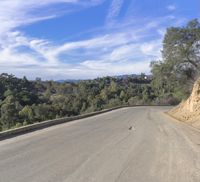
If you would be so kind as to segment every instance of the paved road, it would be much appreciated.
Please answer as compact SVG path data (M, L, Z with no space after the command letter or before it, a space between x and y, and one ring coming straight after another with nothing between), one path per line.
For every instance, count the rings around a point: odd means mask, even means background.
M126 108L117 110L107 113L73 122L52 127L0 142L0 182L200 182L200 132L188 126L171 119L162 113L168 108L164 107L139 107L137 108ZM133 130L128 130L131 125Z

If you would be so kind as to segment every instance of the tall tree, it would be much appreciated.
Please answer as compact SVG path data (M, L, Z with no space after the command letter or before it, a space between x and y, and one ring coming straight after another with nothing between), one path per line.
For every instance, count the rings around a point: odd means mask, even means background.
M0 117L1 124L3 129L8 129L14 126L18 119L18 113L20 109L20 105L19 104L11 94L10 96L9 96L4 100L2 105L1 108L1 119Z
M163 45L162 57L162 61L156 61L151 64L153 76L153 84L159 91L158 95L166 96L166 94L175 96L179 99L185 97L190 93L190 89L193 84L195 80L199 75L200 69L200 24L197 19L190 21L186 26L182 27L174 27L168 28L164 38Z
M173 66L172 73L174 72L179 75L183 74L189 79L193 79L193 81L198 74L199 74L200 68L200 24L197 19L194 19L187 24L187 26L183 27L174 27L167 29L167 30L163 43L163 60L168 64Z

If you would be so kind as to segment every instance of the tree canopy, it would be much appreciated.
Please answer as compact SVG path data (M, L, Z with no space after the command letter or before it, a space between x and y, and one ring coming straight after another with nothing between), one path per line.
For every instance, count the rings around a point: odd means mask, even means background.
M25 77L21 79L15 77L14 75L2 74L0 76L0 111L0 130L5 130L11 128L51 119L53 119L68 116L73 116L85 113L96 111L107 108L128 104L133 105L138 104L151 103L154 96L150 88L151 78L143 79L144 75L135 76L131 76L124 78L120 78L108 77L82 81L75 83L69 83L67 82L61 83L54 81L43 81L38 79L35 81L28 81Z
M196 79L199 75L200 67L200 24L197 19L189 21L186 26L182 27L171 27L167 29L163 42L162 59L161 61L155 61L151 63L153 78L154 87L158 89L158 95L162 96L171 95L179 100L184 97L187 97L190 92L191 87Z

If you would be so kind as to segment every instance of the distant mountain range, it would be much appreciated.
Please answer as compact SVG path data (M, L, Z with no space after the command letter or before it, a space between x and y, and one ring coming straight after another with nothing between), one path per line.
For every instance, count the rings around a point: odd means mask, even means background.
M123 75L111 76L108 77L112 77L118 79L124 79L129 77L133 78L137 78L141 76L141 74L129 74L131 75L125 74L127 75ZM69 79L63 80L65 79L61 80L57 80L56 82L61 83L66 83L64 82L73 83L77 83L85 79ZM146 75L147 77L151 77L151 75ZM87 80L86 78L85 80Z
M77 79L67 79L65 80L58 80L55 82L62 83L66 83L64 82L73 83L77 83L81 81L80 79L75 80Z

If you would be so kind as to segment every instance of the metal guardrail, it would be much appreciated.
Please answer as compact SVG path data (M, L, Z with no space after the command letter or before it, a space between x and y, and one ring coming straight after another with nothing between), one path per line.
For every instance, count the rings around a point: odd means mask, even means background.
M60 118L51 120L49 120L24 126L17 128L8 130L1 132L0 133L0 141L6 139L11 138L16 136L21 135L38 130L46 128L52 126L69 122L76 120L85 118L93 116L104 113L114 110L122 108L128 106L119 106L121 107L110 108L112 109L107 109L99 111L86 114L76 116Z
M136 105L132 106L124 105L125 106L120 106L108 109L106 109L99 111L86 114L70 117L66 117L57 119L49 120L37 123L32 124L30 125L24 126L17 128L8 130L1 132L0 133L0 141L3 140L7 139L21 135L38 130L39 130L52 126L69 122L76 120L77 120L93 116L111 111L123 108L130 107L148 106L155 106L153 105ZM170 106L168 105L158 105L161 106ZM158 106L157 104L156 106Z

